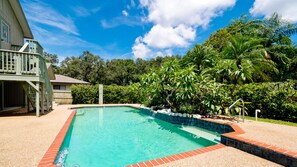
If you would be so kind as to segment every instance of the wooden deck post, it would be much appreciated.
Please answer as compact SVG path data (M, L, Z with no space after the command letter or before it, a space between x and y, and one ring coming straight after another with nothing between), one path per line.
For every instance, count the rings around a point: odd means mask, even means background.
M22 68L21 70L22 66L22 65L21 61L22 63L21 56L22 55L14 53L14 56L16 60L16 68L15 66L16 70L15 68L16 74L17 75L21 75L21 74Z
M41 113L44 114L44 95L45 91L44 87L44 83L42 83L41 86Z
M2 81L1 84L1 110L4 110L4 81Z
M50 111L49 106L49 98L47 93L46 98L46 109L48 113Z
M40 93L41 92L37 91L36 91L36 96L35 103L36 107L35 105L36 111L36 116L39 117L40 115ZM40 86L39 88L40 85L39 82L36 82L36 86L38 89L39 90Z

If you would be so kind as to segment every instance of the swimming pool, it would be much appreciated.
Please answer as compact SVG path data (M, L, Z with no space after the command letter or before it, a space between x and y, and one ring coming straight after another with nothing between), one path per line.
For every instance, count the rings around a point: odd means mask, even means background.
M147 115L141 112L141 110L130 107L96 107L91 108L82 108L76 109L77 113L73 121L70 126L55 162L55 164L63 166L124 166L157 158L214 145L219 141L219 136L215 133L194 127L177 125L166 122Z

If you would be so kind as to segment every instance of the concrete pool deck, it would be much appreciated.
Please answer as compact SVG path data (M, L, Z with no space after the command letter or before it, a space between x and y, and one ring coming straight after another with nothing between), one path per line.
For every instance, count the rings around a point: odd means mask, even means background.
M38 118L33 114L19 115L8 115L0 116L0 157L0 166L37 166L44 155L53 142L62 127L72 112L68 108L75 105L62 105L57 107L51 112ZM220 149L171 162L173 164L162 164L166 166L236 166L279 166L279 165L267 160L261 158L230 147L225 147ZM240 136L258 141L286 149L290 151L297 152L296 146L297 136L297 127L293 127L289 126L272 124L259 122L248 121L244 123L234 123L242 128L246 133L240 135Z

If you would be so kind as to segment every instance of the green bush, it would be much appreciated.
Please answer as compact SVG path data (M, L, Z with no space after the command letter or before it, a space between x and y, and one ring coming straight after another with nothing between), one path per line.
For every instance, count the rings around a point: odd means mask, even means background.
M103 87L103 99L104 103L109 104L130 103L140 103L140 96L137 90L137 86L133 85L128 86L108 85ZM98 85L75 85L71 87L71 89L73 100L73 104L97 104L98 102Z
M73 104L93 104L98 102L98 87L90 85L74 85L72 86L71 87L72 96L73 100Z
M276 83L256 83L246 84L238 86L234 92L235 97L232 99L229 93L232 86L217 83L209 80L204 82L199 79L196 84L194 92L194 96L190 96L185 100L174 97L176 101L173 101L180 106L178 106L176 112L189 113L196 113L205 114L213 112L224 113L225 108L232 104L237 98L243 98L245 102L245 106L249 116L254 116L255 109L261 109L260 117L297 122L297 91L295 87L295 81ZM162 98L162 93L158 92L156 88L161 85L155 85L154 82L143 86L138 83L128 86L122 86L112 85L104 86L104 103L116 104L119 103L139 103L150 104L149 106L155 103L159 105L164 105L163 101L167 100ZM98 85L76 85L71 87L73 100L73 104L98 104ZM150 92L144 91L148 89L152 91ZM148 86L145 90L144 86Z
M243 98L245 102L252 102L247 105L248 112L250 116L254 116L255 112L255 109L260 109L261 111L260 115L263 117L268 118L283 120L291 121L296 122L297 120L297 102L293 100L297 97L297 91L294 87L295 83L292 81L288 82L278 83L258 83L246 84L239 87L235 91L235 96L238 98Z

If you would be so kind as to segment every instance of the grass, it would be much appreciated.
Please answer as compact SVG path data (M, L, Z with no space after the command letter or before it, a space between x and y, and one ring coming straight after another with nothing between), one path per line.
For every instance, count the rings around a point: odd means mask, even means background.
M293 126L297 127L297 123L290 122L278 120L263 118L258 118L258 121L262 122L266 122L270 123L279 124ZM244 117L248 120L255 120L255 117L247 116Z

